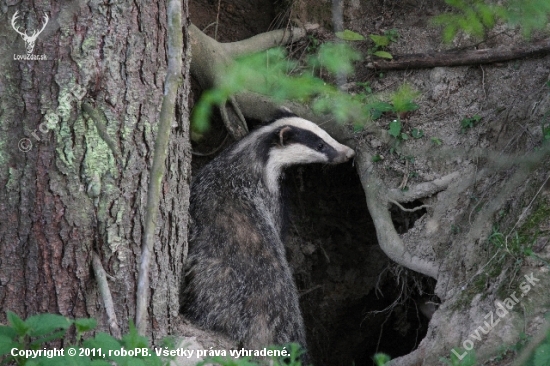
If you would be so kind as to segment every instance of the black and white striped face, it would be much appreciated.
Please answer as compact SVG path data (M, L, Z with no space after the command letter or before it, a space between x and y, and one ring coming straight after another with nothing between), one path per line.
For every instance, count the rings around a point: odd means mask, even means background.
M286 167L299 164L318 163L336 164L346 162L354 156L355 152L350 148L337 142L325 131L312 122L298 117L288 117L277 120L268 126L259 129L260 133L264 136L263 143L259 145L264 161L264 179L270 192L278 192L278 181L282 171Z
M297 117L289 117L278 120L270 125L273 132L278 133L278 138L276 144L272 146L269 152L268 165L278 168L297 164L316 163L321 163L336 164L345 162L352 158L355 154L353 150L346 146L339 143L335 140L325 131L313 123L304 119Z
M350 148L337 142L328 133L312 122L288 113L270 124L259 128L234 145L228 153L229 160L244 158L243 163L251 166L253 170L262 173L264 181L271 192L275 193L279 190L278 182L284 168L293 165L314 163L337 164L345 162L355 156L355 152Z

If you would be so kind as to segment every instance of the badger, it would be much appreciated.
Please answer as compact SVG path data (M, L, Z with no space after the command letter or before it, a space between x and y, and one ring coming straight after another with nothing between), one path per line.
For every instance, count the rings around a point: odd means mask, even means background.
M188 256L185 267L181 311L188 320L201 328L223 333L246 349L259 349L271 345L283 345L294 342L306 349L305 329L299 305L298 292L286 257L282 237L285 212L283 195L280 188L284 168L297 164L316 163L336 164L346 162L355 155L353 150L339 143L320 127L287 111L280 111L276 120L257 129L224 151L198 172L192 183L190 202L191 219ZM308 362L308 356L304 355L302 361Z

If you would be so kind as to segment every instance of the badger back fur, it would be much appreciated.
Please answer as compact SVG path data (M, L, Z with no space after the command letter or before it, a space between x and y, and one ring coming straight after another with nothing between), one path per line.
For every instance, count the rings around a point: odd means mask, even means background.
M226 150L199 171L192 184L190 210L192 220L188 257L182 301L182 311L190 321L203 328L224 333L247 349L260 349L268 345L295 342L306 348L304 324L299 306L297 289L285 255L285 250L281 237L283 222L283 200L280 193L280 179L284 168L291 165L309 163L323 163L334 164L344 162L354 156L353 150L337 142L314 123L292 115L281 118L272 123L259 128Z

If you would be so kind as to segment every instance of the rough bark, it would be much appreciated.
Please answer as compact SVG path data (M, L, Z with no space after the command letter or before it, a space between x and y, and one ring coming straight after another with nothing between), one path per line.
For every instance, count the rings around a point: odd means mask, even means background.
M24 43L5 21L0 26L0 33L7 42L2 42L2 63L0 113L0 308L11 310L24 317L41 312L59 313L69 317L96 317L100 329L108 330L109 322L92 268L92 254L95 249L107 276L117 320L122 331L127 330L129 320L134 318L137 272L150 168L166 73L166 10L164 1L106 4L102 2L77 2L68 7L57 2L35 1L7 8L10 17L16 10L25 13L29 29L43 10L50 15L50 23L38 39L34 53L47 55L48 61L11 61L12 54L24 54ZM185 38L184 49L183 85L179 88L161 195L161 203L152 259L148 334L161 337L177 328L179 281L187 243L187 216L190 170L190 148L188 137L189 48ZM183 2L184 35L187 31L187 2ZM29 146L26 142L32 142L32 148L24 153L20 148ZM18 140L28 138L18 149Z
M167 68L165 80L165 85L154 148L152 165L150 169L144 228L138 277L138 285L136 297L136 327L140 333L144 334L147 328L150 291L150 272L160 200L162 182L164 178L168 144L170 139L172 120L175 113L175 107L178 90L182 81L183 38L182 27L182 3L178 0L170 0L166 2L167 32Z

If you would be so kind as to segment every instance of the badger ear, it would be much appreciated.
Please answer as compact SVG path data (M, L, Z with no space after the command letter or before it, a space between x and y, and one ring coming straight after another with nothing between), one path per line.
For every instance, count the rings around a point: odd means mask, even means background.
M291 137L292 129L290 126L284 126L284 127L280 129L278 134L279 136L279 145L281 146L285 146L285 145L290 138Z
M273 120L275 120L292 117L296 117L298 116L289 109L285 107L281 107L277 110L276 110L273 116Z

